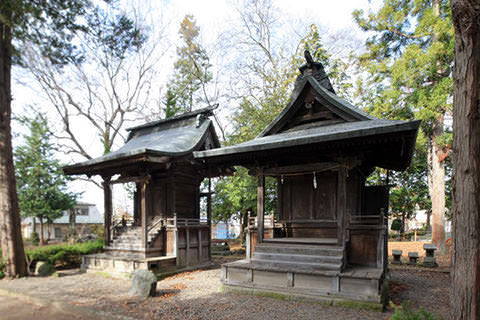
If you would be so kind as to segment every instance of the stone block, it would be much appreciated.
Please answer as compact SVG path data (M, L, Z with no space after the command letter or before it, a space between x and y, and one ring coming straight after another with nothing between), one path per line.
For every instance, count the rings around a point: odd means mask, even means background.
M395 264L401 264L401 256L403 252L402 250L392 250L393 259L392 263Z
M133 275L132 282L129 294L133 296L140 296L145 298L147 297L154 296L156 291L157 279L155 275L151 271L145 270L136 270Z
M48 262L40 261L36 263L35 274L36 275L42 277L49 276L56 272L55 267L49 263Z
M418 252L408 252L409 262L410 265L416 265L419 257Z

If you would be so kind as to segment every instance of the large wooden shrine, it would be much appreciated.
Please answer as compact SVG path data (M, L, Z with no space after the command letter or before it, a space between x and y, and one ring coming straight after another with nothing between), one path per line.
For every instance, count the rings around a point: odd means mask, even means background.
M65 173L71 175L84 174L88 176L99 175L103 178L105 206L105 253L87 256L83 258L82 268L89 270L103 270L119 275L128 275L136 269L149 269L157 272L199 265L210 261L210 194L200 192L200 185L205 176L193 159L193 151L206 150L220 146L213 124L209 118L214 110L210 107L170 118L149 123L129 129L129 135L126 144L116 151L95 159L65 167ZM134 183L135 187L133 203L133 221L112 219L112 185L118 183ZM202 218L200 212L200 203L204 199L207 215Z
M227 167L238 165L248 168L250 174L258 177L257 223L249 226L247 240L247 256L245 260L224 264L222 268L222 281L226 287L251 291L269 291L321 299L349 299L377 303L381 302L382 290L387 268L387 253L386 216L388 208L388 186L366 186L366 178L378 167L394 170L403 170L407 168L411 160L420 121L409 122L378 119L358 109L336 95L322 65L309 59L306 53L308 63L302 67L289 103L279 115L253 140L232 146L195 152L195 158L211 168ZM277 182L277 220L269 225L264 224L265 177L274 177Z

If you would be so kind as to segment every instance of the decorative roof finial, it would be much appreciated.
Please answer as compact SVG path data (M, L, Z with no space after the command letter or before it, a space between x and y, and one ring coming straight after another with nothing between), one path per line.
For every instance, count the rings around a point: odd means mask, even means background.
M310 50L306 50L305 49L304 54L308 67L311 68L314 62L314 61L309 51Z

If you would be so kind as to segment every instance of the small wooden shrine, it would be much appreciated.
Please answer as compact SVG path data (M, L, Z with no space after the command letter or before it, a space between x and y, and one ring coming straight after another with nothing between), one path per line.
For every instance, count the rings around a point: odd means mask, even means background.
M270 291L321 299L349 299L377 303L381 302L383 284L387 269L387 241L386 216L388 208L388 186L366 186L366 179L377 166L393 170L405 170L412 159L419 121L410 122L378 119L358 109L336 95L322 65L311 60L306 53L308 63L302 67L289 103L281 113L253 140L233 146L196 152L195 157L211 168L227 167L238 164L249 169L249 173L258 177L257 221L249 226L247 240L247 256L245 260L224 264L222 268L222 281L225 286L252 291ZM277 181L277 220L264 224L265 177L274 177Z
M116 151L95 159L65 167L64 172L69 175L84 174L88 176L99 175L103 178L104 191L105 233L105 253L85 256L82 266L85 270L104 270L116 274L127 275L140 268L161 272L169 269L200 265L210 261L210 192L200 192L200 185L205 175L193 159L193 152L221 147L212 122L209 118L213 113L214 108L210 107L170 118L149 123L129 129L129 135L126 144ZM112 221L112 185L118 183L135 183L133 204L134 212L132 222L124 219ZM201 216L200 202L205 204L206 215Z

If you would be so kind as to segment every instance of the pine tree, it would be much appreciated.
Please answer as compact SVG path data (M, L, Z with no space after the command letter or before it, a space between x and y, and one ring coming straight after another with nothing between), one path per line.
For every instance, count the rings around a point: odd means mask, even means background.
M188 112L193 110L195 103L206 100L206 96L205 85L212 79L212 75L209 70L211 66L208 56L205 50L201 45L198 38L200 34L200 29L197 25L193 15L186 15L182 21L178 32L183 43L182 46L177 47L177 52L178 58L174 64L174 74L173 78L168 86L166 102L171 104L165 106L165 113L169 112L169 117L179 112ZM174 107L172 109L172 101L175 101ZM197 92L202 89L200 96ZM205 99L201 99L203 95Z
M40 243L44 245L44 221L50 222L62 216L64 211L72 209L75 204L77 195L67 191L67 179L63 172L59 161L55 159L53 154L54 146L51 141L51 134L48 129L48 125L46 119L40 115L32 119L25 119L25 123L30 127L30 134L24 137L25 143L14 151L15 163L15 169L20 210L22 217L35 217L39 219L40 223Z
M444 222L445 218L445 160L450 150L449 135L445 133L444 115L451 113L451 105L448 100L452 92L452 78L451 80L454 41L451 14L447 0L420 1L402 0L386 0L378 12L365 15L362 10L355 11L354 16L359 26L365 31L374 33L366 42L367 52L357 58L362 71L367 73L367 79L359 83L358 92L363 101L365 109L375 115L397 119L410 119L414 117L422 120L422 132L427 138L429 192L432 204L433 224L433 241L440 250L445 246Z

